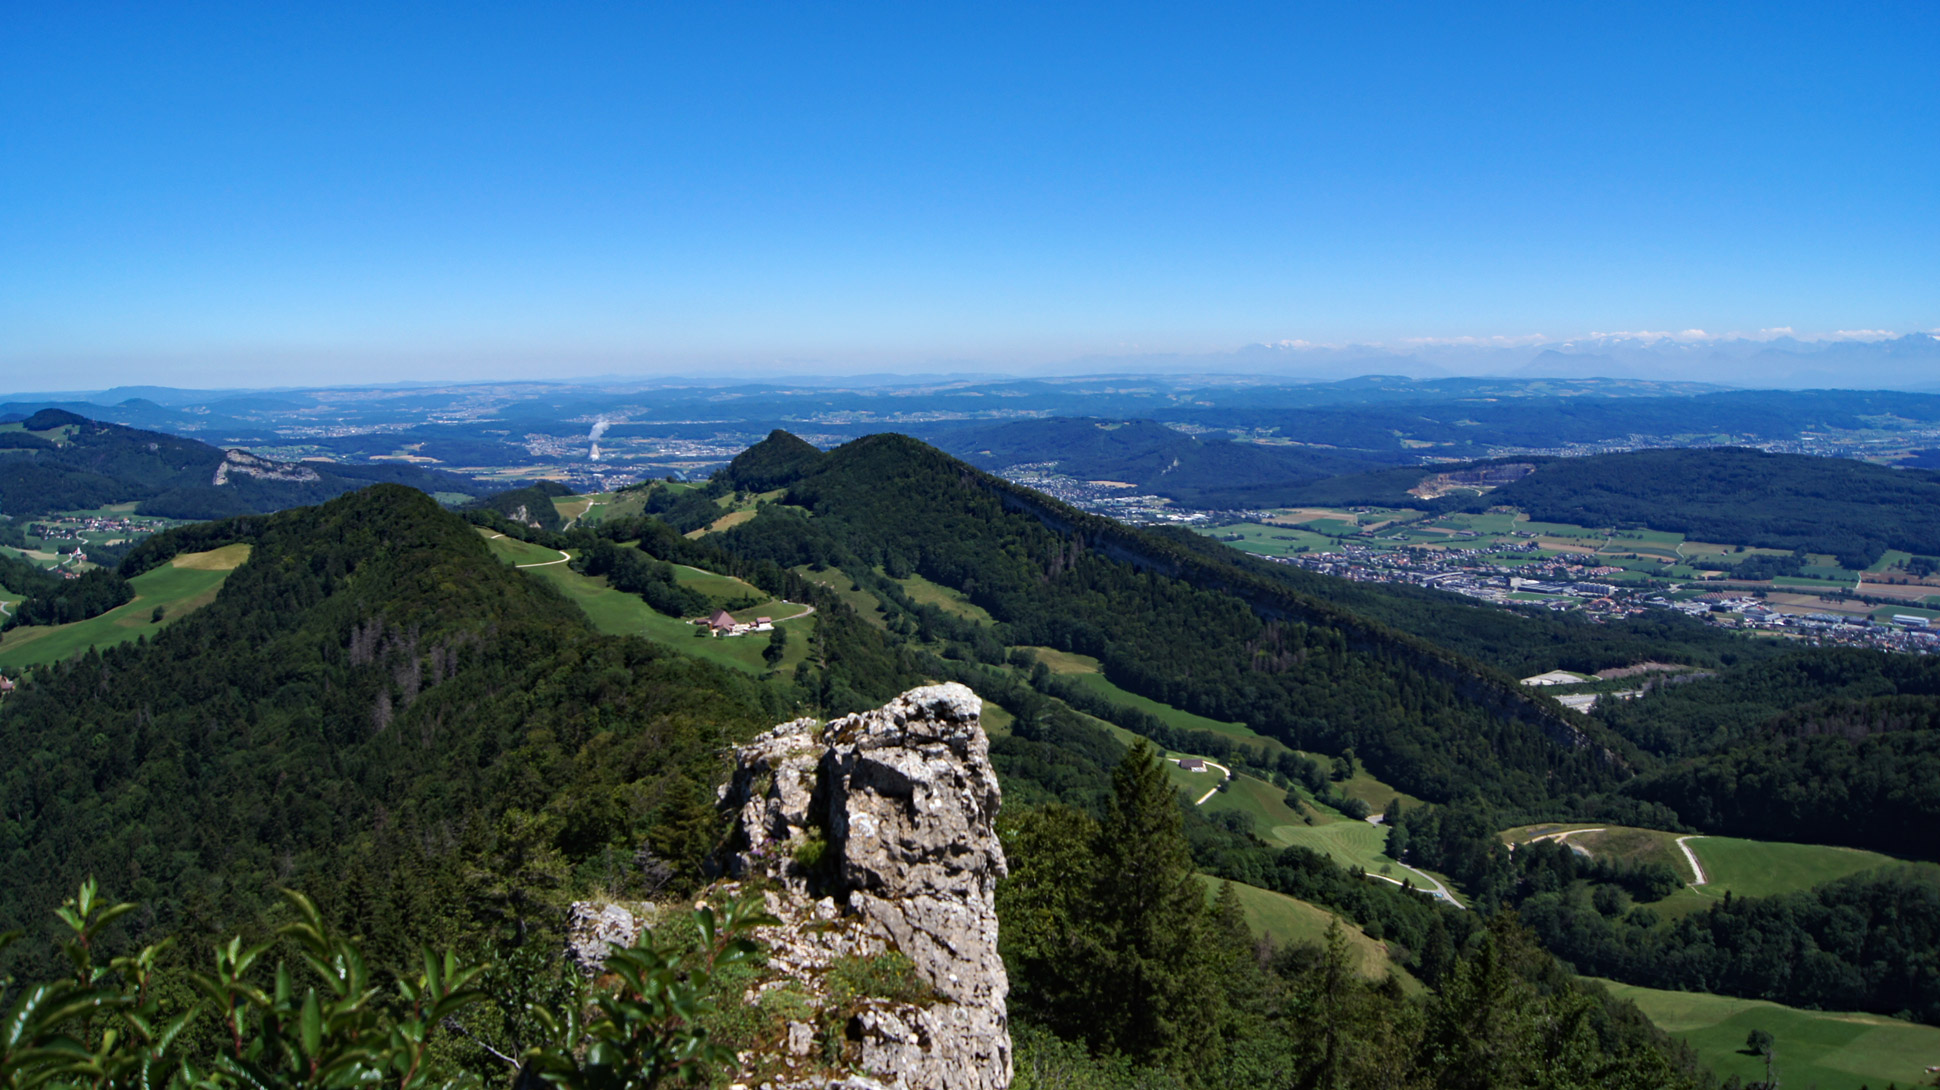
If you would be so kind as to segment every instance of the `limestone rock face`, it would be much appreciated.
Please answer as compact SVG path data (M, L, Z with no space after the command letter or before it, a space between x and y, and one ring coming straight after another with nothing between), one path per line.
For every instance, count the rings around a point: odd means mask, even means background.
M993 889L1007 868L993 825L1001 799L980 720L981 702L967 687L949 684L910 690L884 707L819 726L810 719L781 724L738 751L735 775L722 796L739 814L736 842L726 868L735 879L771 882L767 907L783 922L760 936L771 946L770 966L814 995L839 962L897 952L908 958L926 996L863 1001L844 1027L854 1067L884 1085L912 1090L1000 1090L1011 1083L1011 1053L1005 1002L1009 985L998 951ZM808 1028L789 1030L788 1050L807 1049ZM831 1086L839 1083L811 1080L793 1085Z
M567 954L584 976L592 977L600 972L613 947L630 946L639 935L642 923L630 909L620 904L580 902L571 905L567 927Z

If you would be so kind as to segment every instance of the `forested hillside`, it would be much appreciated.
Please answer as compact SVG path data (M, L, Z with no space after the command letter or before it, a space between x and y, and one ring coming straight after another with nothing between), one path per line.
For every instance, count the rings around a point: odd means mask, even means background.
M813 471L788 485L785 502L720 535L723 548L783 565L830 564L881 570L893 579L913 574L959 591L1005 626L999 644L1042 645L1097 657L1111 681L1135 693L1215 719L1239 721L1297 747L1337 752L1352 747L1392 781L1427 798L1446 798L1470 786L1521 804L1537 805L1564 784L1583 790L1618 782L1620 759L1551 706L1460 655L1159 537L1095 518L993 478L905 436L878 435L837 448Z
M1643 528L1682 533L1691 539L1831 554L1848 567L1864 570L1891 548L1925 555L1940 552L1940 477L1925 469L1896 469L1851 459L1768 453L1751 448L1657 449L1574 458L1517 458L1536 465L1534 473L1480 495L1462 491L1427 501L1408 492L1428 476L1489 462L1389 470L1327 480L1303 487L1292 502L1393 505L1441 511L1481 511L1498 504L1519 507L1533 519L1594 527Z
M211 604L147 640L38 671L0 713L0 749L16 755L0 773L0 928L34 926L89 874L114 895L143 901L133 937L207 937L260 920L291 884L312 891L327 913L370 939L373 953L395 960L425 937L481 942L558 929L558 895L589 884L624 892L677 876L691 882L715 834L710 795L724 742L782 718L790 710L757 684L641 641L599 637L546 586L491 558L476 530L417 491L383 485L315 508L173 531L145 544L131 564L151 563L175 549L246 539L254 550Z
M1320 480L1414 459L1400 449L1359 449L1369 436L1388 437L1377 429L1348 447L1234 442L1217 432L1198 437L1150 420L1117 421L1085 418L1055 418L940 431L933 438L947 449L985 469L995 470L1019 463L1055 463L1061 473L1083 479L1117 481L1197 507L1261 507L1284 503L1292 488Z
M410 466L321 463L283 463L217 448L196 440L91 420L60 409L44 409L23 420L0 425L0 513L17 516L135 502L139 513L186 519L219 518L315 503L378 482L402 483L425 490L477 494L479 486L465 477Z

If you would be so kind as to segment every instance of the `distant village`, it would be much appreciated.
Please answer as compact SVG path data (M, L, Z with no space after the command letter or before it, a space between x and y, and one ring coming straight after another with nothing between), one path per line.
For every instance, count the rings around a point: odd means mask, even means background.
M84 535L92 534L96 535L115 534L129 536L151 534L166 525L158 520L123 517L76 516L63 518L54 522L33 522L26 525L26 533L45 542L85 540Z

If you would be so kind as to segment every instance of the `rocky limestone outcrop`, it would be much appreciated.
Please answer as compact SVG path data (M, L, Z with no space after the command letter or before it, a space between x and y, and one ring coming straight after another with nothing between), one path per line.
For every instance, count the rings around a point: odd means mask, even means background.
M216 468L210 484L220 487L228 484L231 475L240 475L268 481L295 483L315 482L322 478L313 468L295 463L281 462L263 458L241 449L229 449L224 452L224 458Z
M757 929L755 937L767 948L766 969L743 998L752 1007L790 1012L768 1048L745 1051L733 1086L791 1090L1002 1090L1011 1084L1011 1048L1006 1011L1007 977L998 952L994 889L1007 867L993 826L1001 798L980 720L981 700L962 684L914 688L880 709L821 724L809 718L782 724L735 751L735 771L719 796L737 823L721 864L726 875L700 897L706 903L760 895L777 924ZM612 946L630 944L651 921L652 905L585 903L572 906L567 954L591 976Z
M862 997L841 1028L848 1065L889 1087L911 1090L1000 1090L1011 1082L1011 1054L1005 1003L1009 983L998 954L994 886L1007 870L993 824L1001 798L980 721L981 702L966 686L949 684L911 690L882 708L819 725L810 719L781 724L738 751L734 776L721 795L738 814L736 841L726 863L732 880L764 887L769 909L783 924L762 931L776 976L762 987L800 987L823 1003L843 1001L825 986L843 963L895 953L906 957L922 996ZM803 1021L788 1028L787 1051L804 1057L816 1049L815 1028ZM866 1085L813 1080L773 1085Z

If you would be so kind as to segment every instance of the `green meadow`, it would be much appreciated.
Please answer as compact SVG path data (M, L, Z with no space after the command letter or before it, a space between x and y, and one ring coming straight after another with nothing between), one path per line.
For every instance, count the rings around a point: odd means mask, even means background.
M1649 829L1581 823L1557 823L1515 827L1500 834L1506 843L1515 844L1568 832L1567 840L1596 856L1606 855L1635 862L1659 862L1671 866L1686 886L1651 906L1674 917L1701 910L1731 894L1736 897L1765 896L1802 890L1851 875L1900 862L1888 856L1852 848L1694 835L1686 841L1704 869L1707 883L1695 886L1689 860L1678 846L1679 834Z
M16 669L62 660L92 647L105 648L146 636L213 600L230 573L248 558L250 545L237 544L206 552L179 555L172 562L129 580L137 595L130 602L93 618L65 625L20 627L0 635L0 668ZM157 607L164 611L159 624L153 619Z
M1688 1043L1719 1078L1736 1077L1747 1084L1765 1079L1764 1061L1746 1051L1746 1037L1756 1029L1773 1035L1775 1067L1781 1085L1836 1090L1884 1090L1890 1082L1906 1088L1932 1084L1926 1066L1940 1062L1940 1029L1870 1014L1808 1011L1768 1002L1696 993L1659 990L1601 981L1612 994L1635 1003L1659 1028Z
M959 591L935 583L918 574L912 574L907 577L896 581L912 601L920 605L931 605L951 614L983 624L993 624L995 619L985 609L970 602L966 596Z
M1410 991L1420 990L1420 986L1406 970L1393 963L1384 944L1368 936L1355 924L1322 907L1280 893L1241 883L1232 883L1250 930L1271 939L1276 945L1323 944L1330 924L1339 923L1358 973L1367 979L1380 979L1391 974L1400 978ZM1211 898L1218 896L1221 880L1208 875L1199 875Z
M817 572L805 564L790 569L808 580L819 584L831 590L863 619L879 628L885 628L887 624L886 615L881 602L870 592L860 589L847 574L833 568Z
M1066 676L1114 703L1146 712L1175 729L1207 732L1231 738L1235 741L1265 747L1269 753L1285 752L1288 748L1277 739L1258 734L1244 724L1211 719L1126 691L1103 677L1101 664L1092 657L1039 646L1027 646L1022 649L1030 652L1053 673Z
M1690 887L1660 904L1668 906L1683 898L1697 899L1698 907L1723 899L1727 892L1739 897L1765 896L1805 889L1851 875L1899 862L1891 857L1853 848L1703 836L1686 841L1707 873L1707 885Z
M765 632L730 638L695 634L704 631L687 619L670 617L653 610L640 597L611 588L603 577L590 577L574 571L565 563L541 563L522 569L530 576L547 581L582 610L596 630L611 635L639 636L662 644L682 653L759 676L771 669L762 657L770 640ZM732 577L676 566L676 579L711 596L719 593L726 600L760 593L756 588ZM778 669L788 672L807 657L814 621L813 616L787 622L788 642ZM559 552L501 536L488 541L495 554L511 564L534 564L533 558L558 560ZM799 616L806 607L769 600L755 607L734 612L740 621L764 614L778 618Z

